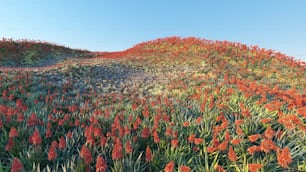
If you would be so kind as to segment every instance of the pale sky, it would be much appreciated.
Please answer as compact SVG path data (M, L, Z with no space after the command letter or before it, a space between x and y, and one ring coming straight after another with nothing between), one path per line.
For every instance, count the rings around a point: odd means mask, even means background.
M271 49L293 56L297 59L302 59L306 61L306 0L257 0L253 1L239 0L157 0L150 1L140 0L38 0L0 0L0 37L19 39L29 39L46 41L75 48L87 49L94 51L110 51L123 50L141 42L163 37L174 36L180 36L184 37L191 36L212 40L224 40L243 43L249 45L257 45L262 48Z

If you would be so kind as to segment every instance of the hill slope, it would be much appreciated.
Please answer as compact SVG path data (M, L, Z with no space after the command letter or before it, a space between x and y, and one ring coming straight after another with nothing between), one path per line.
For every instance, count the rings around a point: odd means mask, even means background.
M34 171L51 169L55 171L63 170L72 171L174 171L300 171L306 171L306 73L305 64L276 52L231 42L211 41L194 38L169 37L142 43L122 52L102 53L95 54L96 58L67 60L64 64L32 69L14 68L0 72L0 132L0 169L8 170L21 164L24 171Z
M15 41L11 39L5 39L3 38L0 42L0 65L3 66L17 67L28 66L46 66L57 63L59 61L69 58L78 56L79 57L86 56L90 52L83 50L76 50L61 46L44 42L36 41L21 40Z

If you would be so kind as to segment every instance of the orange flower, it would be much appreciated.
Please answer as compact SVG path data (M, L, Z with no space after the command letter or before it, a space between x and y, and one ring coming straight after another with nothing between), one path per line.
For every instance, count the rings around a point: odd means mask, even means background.
M105 172L107 169L107 164L104 158L99 155L96 160L96 172Z
M269 139L272 139L275 133L275 131L269 126L266 130L264 134L265 137Z
M254 155L254 153L261 150L260 147L261 146L257 146L256 145L249 147L247 150L249 154Z
M300 115L301 113L301 117L302 115L305 119L306 117L306 106L304 107L298 108L297 111ZM304 100L305 100L305 99L304 98Z
M11 167L11 172L19 172L24 169L23 165L20 161L19 159L15 158L14 157Z
M48 154L48 159L49 161L54 160L58 157L57 156L56 147L55 146L51 146Z
M179 166L179 168L180 172L187 172L191 171L191 168L185 165L183 165Z
M254 142L258 140L261 136L260 134L255 134L248 136L248 138L250 142Z
M207 147L207 152L210 153L214 152L218 149L215 147Z
M194 138L194 142L197 146L198 145L204 142L204 139L200 138Z
M239 135L244 135L244 133L240 126L236 126L236 133Z
M261 122L264 124L266 124L270 122L271 120L272 122L272 118L263 118L265 119L261 119Z
M241 143L242 139L236 138L237 139L232 139L231 143L234 145L237 145Z
M153 156L152 152L149 146L146 147L146 151L145 158L146 162L148 162L152 161L153 157Z
M92 155L90 151L86 146L87 145L83 145L80 153L80 155L84 160L86 165L87 163L87 165L90 164L93 160L93 159Z
M270 139L263 139L260 145L260 149L266 153L268 153L272 150L276 150L278 148L274 145L276 144Z
M226 150L228 145L228 141L225 141L223 142L218 146L219 150L224 151Z
M194 141L194 139L196 135L195 134L191 134L188 138L188 142L191 143L195 142Z
M198 117L196 120L196 124L199 125L202 121L202 117Z
M42 141L41 137L37 128L34 130L34 132L32 136L30 136L30 143L36 145L40 145Z
M244 123L244 120L240 119L241 120L236 120L235 123L235 125L239 126L240 125Z
M185 121L184 123L183 121L183 127L188 127L190 125L189 121Z
M175 166L174 161L171 161L165 166L164 171L165 172L173 172L174 170L174 164Z
M177 139L172 139L171 141L171 145L174 149L175 148L178 146L179 140Z
M277 151L277 157L278 163L281 167L286 168L288 168L288 166L292 161L290 151L288 147L286 147L282 150Z
M230 146L229 149L228 156L229 160L234 161L236 161L238 157L236 155L234 151L232 146Z
M261 164L248 164L248 168L250 172L256 172L264 166Z
M223 167L217 164L215 167L215 170L218 172L225 172L227 171L223 169Z
M231 137L229 131L228 130L224 133L225 137L225 140L228 141L232 138Z
M18 136L18 133L16 128L15 127L11 127L9 134L9 138L14 138Z
M159 143L160 141L160 139L157 131L155 130L153 133L154 144L155 143Z
M165 135L168 136L172 136L172 128L168 127L166 129Z

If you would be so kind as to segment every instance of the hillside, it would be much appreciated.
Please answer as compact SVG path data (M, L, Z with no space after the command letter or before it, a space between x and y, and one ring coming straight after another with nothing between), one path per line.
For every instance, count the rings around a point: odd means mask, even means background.
M88 55L90 51L80 50L76 50L61 46L45 42L37 41L21 40L17 40L7 39L3 38L0 42L0 66L19 67L43 66L47 66L58 62L65 59L73 57L80 57Z
M50 170L59 171L185 171L306 171L306 72L305 63L297 61L280 53L258 47L223 41L212 41L195 38L169 37L141 43L121 52L96 53L90 58L73 58L64 60L54 65L31 68L9 68L0 67L0 94L0 161L0 170L21 169L28 171L46 171Z

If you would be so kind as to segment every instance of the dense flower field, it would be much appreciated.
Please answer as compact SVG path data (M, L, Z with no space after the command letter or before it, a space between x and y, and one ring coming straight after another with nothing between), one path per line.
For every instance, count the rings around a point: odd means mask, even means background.
M95 58L83 58L77 61L69 60L53 66L38 68L0 68L0 171L163 171L167 172L178 171L184 172L197 171L306 171L306 66L304 62L297 61L280 53L251 46L223 41L211 41L193 38L170 37L142 43L122 52L106 53L97 53Z

